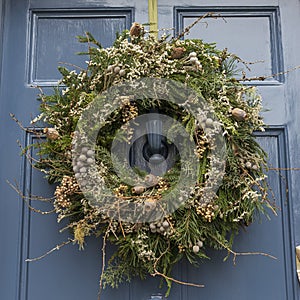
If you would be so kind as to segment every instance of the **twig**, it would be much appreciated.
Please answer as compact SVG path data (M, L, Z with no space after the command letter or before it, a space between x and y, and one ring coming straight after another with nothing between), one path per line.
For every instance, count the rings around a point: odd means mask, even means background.
M198 284L187 282L181 281L174 278L170 277L165 274L162 273L157 270L157 265L160 259L166 254L169 249L169 245L168 247L160 256L155 262L153 267L154 269L154 273L150 275L154 277L156 276L160 276L167 280L167 281L171 281L174 282L178 284L190 286L202 288L205 286L202 284Z
M299 171L300 169L300 168L279 168L272 167L268 168L268 170L281 171L279 170L286 171Z
M41 133L37 130L25 127L23 125L15 116L13 113L10 113L10 117L11 117L13 121L15 121L20 128L24 131L29 133L33 133L37 136L41 135Z
M37 261L41 259L42 259L53 252L56 251L60 250L61 247L62 249L62 247L67 245L74 241L73 239L69 239L69 240L62 243L53 248L44 254L38 257L30 259L27 259L24 261L29 262Z
M54 200L56 198L54 197L48 198L40 196L33 195L27 196L23 194L16 181L15 180L15 184L13 184L8 180L6 180L6 181L11 188L16 191L19 196L23 199L29 201L35 201L46 202L50 202Z
M287 70L288 71L277 72L279 73L269 75L267 76L260 76L252 77L248 78L243 76L242 78L236 80L241 82L250 81L263 81L267 79L274 78L276 76L287 74L300 68L300 65L297 66L292 68Z
M259 255L264 256L277 260L277 257L274 256L266 253L260 252L236 252L234 251L229 247L224 244L216 238L213 236L212 236L220 245L230 253L233 254L233 260L234 266L236 263L236 257L239 256Z
M221 17L221 15L217 15L213 12L209 12L199 17L191 24L184 29L174 40L175 41L179 40L181 38L190 32L191 28L193 27L204 19L208 17L211 17L216 18ZM222 18L224 19L223 16Z
M106 262L105 264L106 252L106 243L107 237L110 231L111 225L113 221L113 219L111 219L110 223L107 229L103 238L102 253L102 269L100 278L99 287L98 298L96 299L100 300L101 296L101 294L103 287L103 279L105 268Z
M23 199L25 203L28 207L31 210L35 212L40 214L45 215L51 214L55 212L55 209L53 209L49 211L43 211L39 209L35 208L34 207L30 205L29 201L32 200L30 197L23 195L23 194L17 186L15 186L12 184L7 180L7 182L11 188L15 190L19 196ZM50 201L52 201L46 198L47 199L45 199L41 197L41 199L34 199L37 200L42 201L44 200L45 202Z
M187 282L181 281L174 278L168 276L164 274L159 272L155 269L153 270L156 272L150 275L154 277L156 276L157 276L157 275L162 277L166 279L167 280L174 282L178 284L190 286L201 288L206 287L202 284L198 284Z
M86 71L87 70L77 65L71 63L59 61L58 64L60 64L70 66L78 69L82 71Z

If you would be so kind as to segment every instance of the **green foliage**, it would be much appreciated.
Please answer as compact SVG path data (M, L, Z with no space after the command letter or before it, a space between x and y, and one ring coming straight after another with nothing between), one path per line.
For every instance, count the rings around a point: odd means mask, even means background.
M122 281L129 281L134 275L145 279L148 274L163 274L169 287L172 267L185 257L194 266L207 257L206 250L209 246L218 249L231 249L234 235L238 233L240 228L248 225L253 222L258 212L266 213L265 208L271 206L267 200L267 188L264 171L267 157L252 135L254 130L262 130L264 125L260 115L262 101L254 88L240 84L233 76L240 72L236 67L239 61L237 57L226 50L217 50L214 44L209 44L199 40L168 40L166 36L159 40L141 35L137 37L130 36L129 31L124 31L117 37L113 46L106 49L89 33L78 38L79 42L88 44L89 61L85 70L71 71L63 67L59 68L62 78L60 86L54 89L53 94L41 96L40 115L37 119L41 120L54 130L54 136L46 132L46 139L37 145L39 159L35 166L39 169L47 171L47 178L51 184L57 182L55 208L60 220L70 216L70 229L82 235L103 234L117 247L102 277L104 284L117 288ZM197 184L192 187L188 200L173 213L167 216L163 220L151 223L137 224L113 221L90 204L77 186L72 161L72 143L76 126L81 114L98 94L117 84L143 77L168 78L182 83L189 87L212 108L221 127L226 141L226 157L225 176L214 198L201 201L202 189L206 182L212 156L212 152L204 130L207 119L200 123L182 107L156 98L130 99L109 117L98 136L95 158L101 174L105 176L105 183L119 198L128 201L144 203L145 199L158 201L164 194L179 195L177 184L181 171L186 171L189 166L177 163L152 187L137 195L124 178L119 178L115 168L121 171L124 166L116 157L114 166L112 162L111 145L117 130L136 116L146 113L152 108L159 108L161 112L175 119L183 125L191 140L196 142L199 161L198 170L199 174ZM235 107L243 111L246 115L238 119L232 114ZM176 124L169 129L170 137L176 136L179 129ZM145 171L134 168L134 173L143 178L146 176ZM182 55L174 58L174 51L183 49ZM125 132L121 139L130 140L130 135ZM98 109L105 109L105 98Z

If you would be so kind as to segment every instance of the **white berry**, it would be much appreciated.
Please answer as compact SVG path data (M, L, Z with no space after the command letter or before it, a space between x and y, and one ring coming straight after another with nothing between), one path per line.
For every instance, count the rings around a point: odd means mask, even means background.
M120 72L121 68L117 66L114 68L114 73L116 73L116 74Z
M127 72L123 69L122 68L119 72L120 77L121 76L124 76L126 73Z
M193 251L194 253L198 253L200 251L200 247L198 245L194 245L193 247Z
M113 65L109 65L107 69L108 72L112 72L113 70Z
M249 169L250 169L252 165L251 162L247 161L249 162L246 162L245 167Z
M203 246L203 242L202 241L198 241L197 244L201 249Z
M198 61L197 57L190 57L190 62L196 63L196 61Z

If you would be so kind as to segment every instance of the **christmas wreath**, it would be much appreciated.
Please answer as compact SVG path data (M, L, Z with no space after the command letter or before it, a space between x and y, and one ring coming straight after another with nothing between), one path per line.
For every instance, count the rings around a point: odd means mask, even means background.
M41 140L32 146L38 148L38 157L35 166L44 172L49 182L56 184L53 205L59 221L67 219L73 242L83 249L86 236L103 237L103 256L107 241L116 245L117 249L101 273L101 286L115 287L135 276L145 278L147 274L161 276L166 280L169 290L173 281L181 283L172 277L171 272L174 265L184 258L194 265L207 257L206 248L225 249L232 253L233 238L241 228L249 225L259 213L266 213L266 208L274 209L267 197L268 187L265 174L266 154L256 141L252 132L263 129L264 123L261 117L261 98L254 87L242 84L243 74L236 66L241 61L237 56L198 39L181 39L189 29L173 39L164 34L159 40L147 33L143 26L135 22L130 30L126 30L117 37L112 47L105 48L89 33L79 38L79 42L88 43L88 58L86 69L69 70L64 67L58 67L62 77L60 84L51 95L40 94L40 115L31 122L47 124L42 133L36 130ZM142 160L134 158L142 153Z

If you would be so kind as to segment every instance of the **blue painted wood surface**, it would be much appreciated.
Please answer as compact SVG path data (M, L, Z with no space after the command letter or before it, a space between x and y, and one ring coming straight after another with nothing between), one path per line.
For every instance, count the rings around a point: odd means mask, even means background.
M29 211L20 198L7 184L6 180L16 180L26 193L51 195L54 188L46 183L42 176L20 157L17 140L24 146L35 139L31 134L24 135L10 118L9 113L13 112L26 126L30 126L28 116L38 113L37 90L30 87L32 83L41 85L47 92L51 92L51 87L58 78L56 67L60 60L84 65L84 59L73 54L83 50L81 45L76 43L75 36L89 30L106 46L111 45L115 32L130 26L132 20L146 22L148 1L113 1L55 0L51 1L33 0L4 0L0 6L0 62L0 136L2 143L0 149L1 166L0 175L1 204L0 211L0 267L0 300L76 300L83 299L92 300L97 298L99 273L101 266L101 240L89 238L84 251L78 251L76 246L70 245L40 261L28 264L24 259L40 255L68 237L67 233L59 234L55 215L42 216ZM294 246L300 243L300 210L298 173L283 170L281 178L274 172L270 172L270 182L280 209L278 217L271 216L271 221L264 219L252 225L236 239L235 249L239 251L261 251L277 256L277 260L259 256L239 257L235 266L231 260L222 262L227 253L208 250L213 259L202 264L196 270L183 261L174 271L174 277L180 280L206 284L204 289L174 285L169 300L194 300L203 299L246 300L250 299L299 300L299 285L296 279ZM179 31L193 19L207 11L217 11L226 17L227 22L213 24L214 20L209 20L209 26L195 27L189 37L203 38L229 48L251 60L259 60L263 55L265 62L254 67L252 74L256 76L261 72L267 76L300 63L299 42L295 38L299 33L299 20L300 2L296 0L264 0L264 6L257 0L246 3L242 1L198 1L160 0L159 5L159 27L170 28L175 27L175 31ZM259 140L269 154L271 166L283 168L300 166L299 150L300 138L299 132L300 110L299 71L285 75L275 76L263 84L256 82L264 98L264 104L271 110L263 115L270 126L265 133L258 133ZM103 292L102 300L148 300L151 294L162 292L158 289L159 279L149 277L146 281L135 280L130 284L124 284L117 290L108 289ZM38 208L51 209L44 205L36 204ZM287 184L291 193L286 195ZM230 34L232 29L236 29L235 34Z

